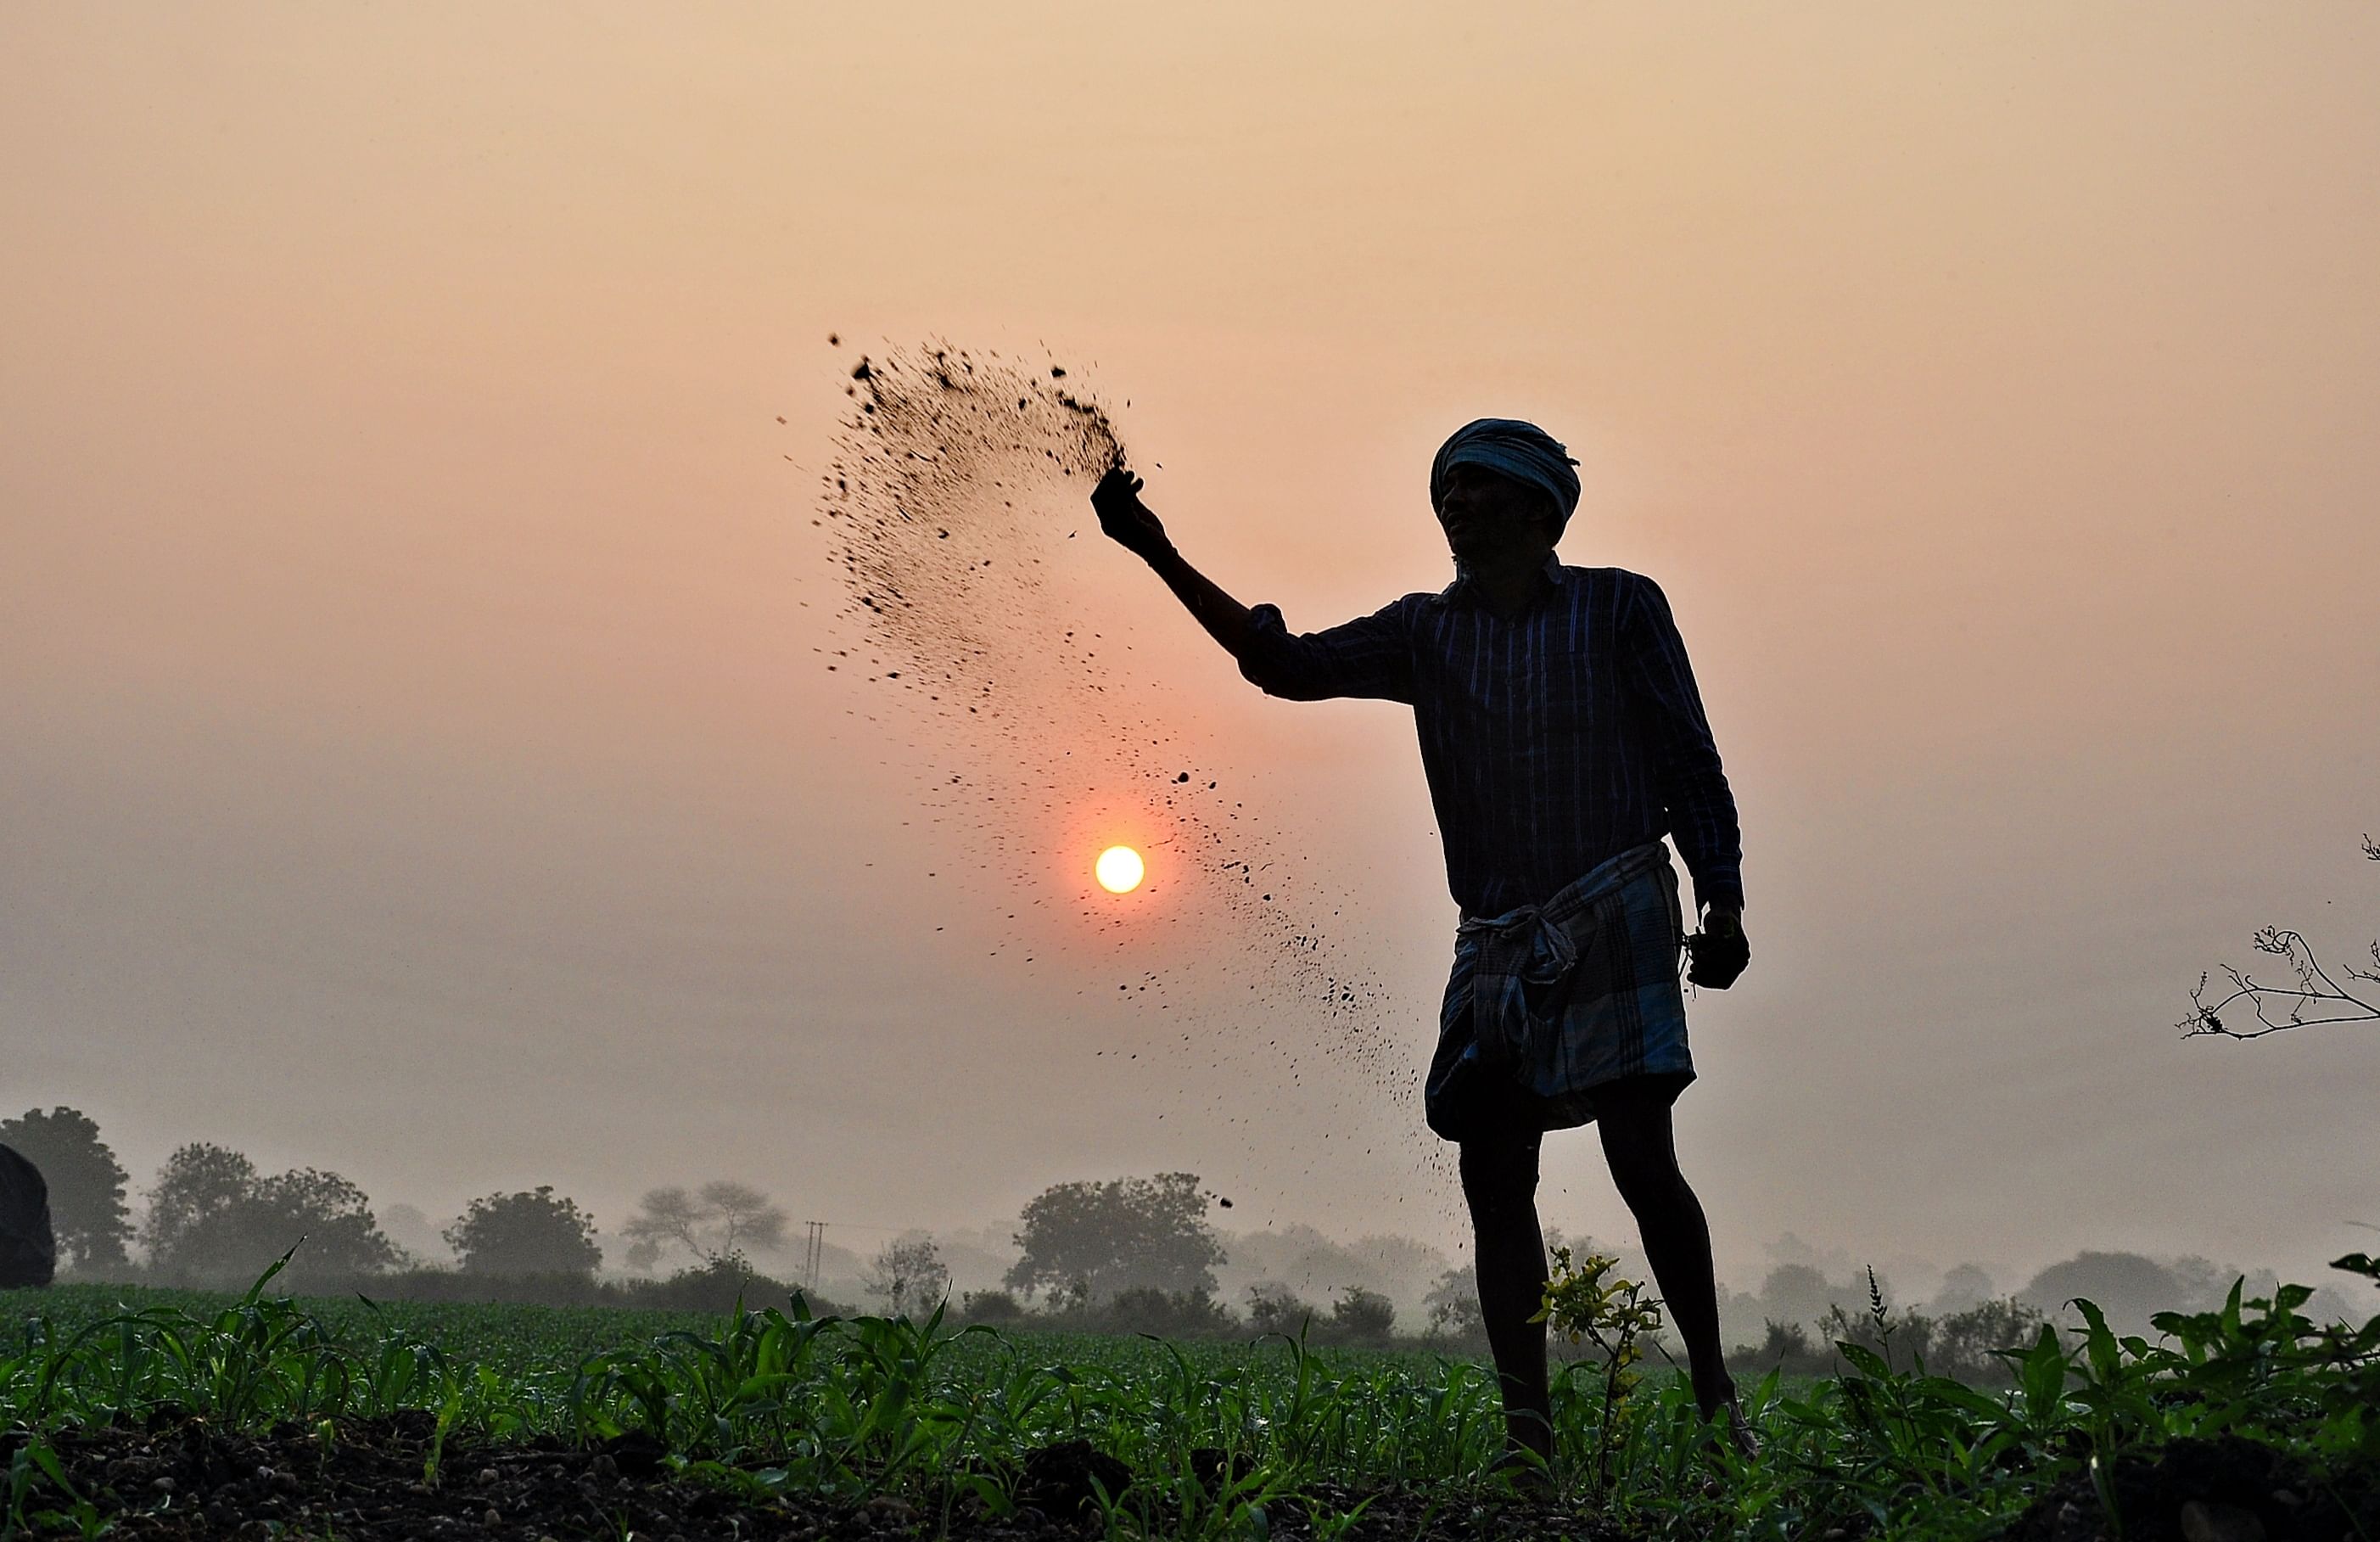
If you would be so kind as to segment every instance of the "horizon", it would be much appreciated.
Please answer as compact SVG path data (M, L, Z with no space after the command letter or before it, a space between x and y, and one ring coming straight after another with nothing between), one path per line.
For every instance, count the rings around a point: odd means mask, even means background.
M1243 1226L1210 1204L1207 1222L1224 1247L1218 1298L1229 1308L1254 1286L1271 1282L1318 1293L1311 1305L1327 1306L1332 1293L1354 1285L1383 1289L1405 1315L1443 1272L1465 1268L1464 1250L1395 1231L1335 1232L1316 1220L1287 1218ZM1864 1257L1843 1246L1786 1232L1757 1242L1765 1261L1747 1274L1719 1273L1723 1302L1764 1297L1780 1269L1813 1269L1841 1302L1856 1306L1864 1277L1872 1270L1888 1304L1922 1309L1939 1299L1954 1275L1979 1269L1991 1281L1991 1299L2034 1299L2045 1275L2096 1257L2140 1257L2169 1271L2203 1264L2222 1279L2291 1281L2290 1275L2260 1262L2183 1252L2085 1247L2032 1265L1982 1257L1925 1258L1905 1253L1885 1259ZM865 1275L875 1249L894 1242L930 1239L951 1265L953 1301L976 1289L1005 1290L1004 1281L975 1272L986 1264L1003 1269L1017 1252L1013 1221L980 1220L976 1223L930 1227L844 1220L818 1222L823 1264L813 1287L821 1297L866 1299ZM439 1232L463 1213L468 1201L457 1201L447 1215L402 1196L370 1196L370 1209L382 1232L402 1251L401 1269L455 1269L459 1263ZM614 1280L660 1279L697 1264L671 1251L648 1265L627 1261L625 1219L608 1226L589 1211L601 1255L597 1277ZM790 1233L781 1245L756 1246L745 1255L753 1273L802 1286L802 1269L794 1259L807 1245ZM1549 1220L1548 1240L1615 1253L1635 1275L1646 1272L1635 1240L1578 1233ZM140 1238L148 1189L136 1176L126 1187L136 1272L152 1269ZM1275 1248L1318 1246L1340 1257L1335 1263L1303 1255L1304 1277L1282 1280ZM1362 1258L1399 1245L1432 1257L1419 1275ZM2315 1287L2318 1303L2345 1301L2333 1270L2321 1269L2293 1281ZM1313 1272L1317 1268L1340 1269L1350 1277L1333 1281ZM789 1227L808 1227L813 1220L789 1212ZM764 1188L764 1197L773 1205L782 1196ZM576 1198L558 1184L556 1197ZM1253 1246L1256 1258L1233 1251Z

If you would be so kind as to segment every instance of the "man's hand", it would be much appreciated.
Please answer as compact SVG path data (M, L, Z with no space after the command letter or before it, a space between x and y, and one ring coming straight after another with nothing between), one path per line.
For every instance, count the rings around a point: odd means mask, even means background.
M1142 559L1150 563L1172 550L1160 522L1138 497L1145 483L1120 461L1110 468L1091 493L1091 501L1104 534Z
M1690 956L1689 981L1697 986L1723 990L1732 985L1747 966L1750 955L1748 942L1742 929L1740 911L1731 906L1715 905L1706 909L1701 931L1686 939Z

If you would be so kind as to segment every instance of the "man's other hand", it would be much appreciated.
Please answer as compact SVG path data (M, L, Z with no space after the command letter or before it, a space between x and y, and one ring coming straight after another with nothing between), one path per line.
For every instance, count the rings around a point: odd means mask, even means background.
M1705 914L1702 931L1687 939L1690 960L1688 978L1694 985L1718 990L1729 989L1744 971L1750 957L1748 941L1742 929L1740 912L1730 907L1713 905Z
M1138 497L1145 483L1120 462L1110 468L1091 493L1091 502L1104 534L1146 561L1153 561L1172 549L1160 522Z

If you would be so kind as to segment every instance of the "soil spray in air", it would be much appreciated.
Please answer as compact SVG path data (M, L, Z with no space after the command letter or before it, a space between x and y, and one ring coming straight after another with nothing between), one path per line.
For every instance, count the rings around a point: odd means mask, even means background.
M1210 1101L1201 1118L1222 1127L1290 1118L1329 1146L1352 1137L1371 1156L1443 1171L1419 1115L1417 1050L1389 1029L1390 1001L1337 924L1346 896L1320 879L1260 795L1259 769L1184 738L1167 683L1135 659L1129 623L1092 627L1072 601L1085 566L1111 557L1087 503L1090 489L1126 452L1109 411L1062 364L935 344L871 353L846 365L844 412L820 490L820 525L845 597L829 667L877 695L862 710L873 730L908 742L904 763L927 766L910 795L964 864L937 868L938 892L991 921L992 958L1049 973L1097 970L1087 986L1161 1021L1132 1047L1089 1046L1092 1056L1159 1054L1204 1063ZM1123 809L1151 857L1150 903L1122 908L1089 883L1087 809ZM1104 940L1089 961L1034 923L1068 911L1067 936ZM1356 1132L1399 1126L1414 1133L1393 1153ZM1150 576L1135 573L1153 607L1171 604ZM1336 1074L1307 1078L1318 1056ZM1196 962L1149 968L1155 955Z

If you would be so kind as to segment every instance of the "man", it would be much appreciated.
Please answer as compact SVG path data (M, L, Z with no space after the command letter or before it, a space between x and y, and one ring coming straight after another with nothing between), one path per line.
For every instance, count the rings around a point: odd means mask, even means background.
M1673 1153L1670 1104L1692 1077L1677 965L1683 947L1696 984L1724 990L1746 966L1737 814L1679 636L1658 586L1633 572L1561 566L1552 552L1581 496L1564 446L1527 422L1480 419L1449 438L1431 467L1430 497L1457 566L1444 592L1408 594L1372 615L1316 634L1291 636L1274 606L1244 607L1184 561L1138 495L1144 483L1119 464L1091 495L1104 532L1149 565L1254 684L1282 698L1373 698L1411 705L1462 923L1427 1095L1431 1127L1458 1144L1483 1313L1514 1448L1543 1462L1552 1451L1545 1329L1533 1322L1548 1272L1535 1199L1541 1134L1592 1122L1690 1359L1694 1392L1706 1416L1725 1410L1739 1441L1747 1439L1720 1349L1708 1226ZM1687 939L1662 835L1672 835L1694 880L1703 929Z

